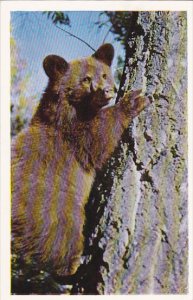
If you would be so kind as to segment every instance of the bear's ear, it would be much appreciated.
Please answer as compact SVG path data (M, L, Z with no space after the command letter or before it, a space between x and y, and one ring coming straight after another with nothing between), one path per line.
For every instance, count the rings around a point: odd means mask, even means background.
M49 55L44 59L43 63L43 67L45 71L45 72L49 78L53 79L57 77L61 77L66 71L68 67L68 63L61 57L56 55Z
M114 58L114 49L112 45L110 44L103 44L92 56L99 60L100 60L109 66L111 66L113 58Z

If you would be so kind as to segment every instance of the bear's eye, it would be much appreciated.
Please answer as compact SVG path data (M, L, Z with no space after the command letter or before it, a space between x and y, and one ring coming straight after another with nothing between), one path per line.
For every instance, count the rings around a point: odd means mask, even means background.
M107 75L105 74L102 75L103 79L107 79Z
M86 76L83 80L83 82L88 83L92 82L91 81L91 77L90 76Z

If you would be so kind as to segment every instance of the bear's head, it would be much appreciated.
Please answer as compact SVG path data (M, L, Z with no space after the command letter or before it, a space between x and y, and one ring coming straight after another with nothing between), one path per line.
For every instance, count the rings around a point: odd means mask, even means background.
M57 104L58 100L61 103L67 101L70 105L74 107L79 117L86 120L93 117L102 107L107 105L111 99L115 96L115 85L110 66L111 66L114 55L114 50L112 44L103 44L92 56L72 61L68 63L66 60L61 57L54 55L50 55L45 58L43 62L43 66L46 73L49 78L49 83L46 92L48 95L47 99L41 99L44 103L44 115L50 116L53 115L53 110L56 111Z

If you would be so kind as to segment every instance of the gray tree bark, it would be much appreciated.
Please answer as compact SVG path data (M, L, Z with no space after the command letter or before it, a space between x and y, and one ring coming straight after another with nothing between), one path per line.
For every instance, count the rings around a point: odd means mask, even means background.
M188 279L188 251L187 204L188 197L187 174L187 52L187 25L185 12L138 12L137 28L141 27L140 34L137 33L135 39L131 37L128 44L129 54L126 61L124 89L136 89L143 88L144 92L153 96L154 102L134 120L133 124L124 135L120 145L104 170L99 174L94 186L90 201L86 208L88 222L85 229L86 236L85 259L77 274L77 280L72 289L72 293L87 294L138 294L155 293L164 294L187 293Z

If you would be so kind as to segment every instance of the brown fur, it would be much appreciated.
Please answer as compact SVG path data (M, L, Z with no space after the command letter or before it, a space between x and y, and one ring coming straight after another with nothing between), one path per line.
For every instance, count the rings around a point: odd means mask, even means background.
M80 259L84 245L84 238L82 231L85 220L84 207L87 201L95 176L96 170L101 168L113 152L125 128L127 128L132 119L140 113L150 102L147 98L140 96L140 91L128 92L119 103L112 107L103 108L114 95L114 83L110 68L114 53L113 47L107 44L100 47L93 56L68 63L62 58L52 55L47 57L44 61L44 69L49 78L49 82L38 108L28 128L22 132L13 143L12 152L12 229L14 240L14 250L23 254L25 259L29 260L34 257L45 266L50 264L56 274L63 275L70 275L75 273L80 263Z

